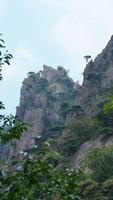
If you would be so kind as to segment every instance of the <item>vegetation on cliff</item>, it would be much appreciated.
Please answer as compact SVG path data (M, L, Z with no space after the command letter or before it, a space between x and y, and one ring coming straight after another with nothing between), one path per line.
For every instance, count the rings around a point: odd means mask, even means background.
M13 154L8 164L6 160L1 160L0 184L0 199L3 200L65 200L113 200L113 148L112 144L107 146L105 142L107 139L113 136L113 99L111 96L106 102L102 109L95 115L88 116L80 104L74 106L73 102L62 102L62 103L59 109L59 115L61 115L63 120L54 126L50 127L47 132L43 137L34 138L34 146L25 151L21 151L21 157ZM15 140L20 139L25 129L26 131L26 124L13 116L7 117L0 115L0 122L1 120L0 134L1 144L6 143L16 149ZM68 168L68 163L73 156L85 142L96 139L100 134L102 137L102 146L95 147L90 150L87 155L80 159L78 167L74 169ZM45 90L50 101L54 102L53 98L54 94L51 98L51 93L47 90L48 86L48 77L50 80L50 74L48 73L42 75L47 78L45 82L40 76L41 84L38 84L38 94L42 88ZM1 38L1 56L0 69L2 69L4 62L8 64L13 55L9 54L2 54L2 50L4 41ZM61 82L64 88L65 80L69 89L73 86L63 78ZM35 74L30 72L29 77L31 81L36 78ZM0 109L5 109L2 101L0 104ZM30 89L36 92L34 85ZM4 57L9 60L3 60ZM51 81L53 85L53 79ZM2 72L0 76L2 77Z

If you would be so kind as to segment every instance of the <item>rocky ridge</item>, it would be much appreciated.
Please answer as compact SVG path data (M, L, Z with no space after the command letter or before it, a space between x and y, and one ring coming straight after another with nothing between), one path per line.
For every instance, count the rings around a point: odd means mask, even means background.
M110 93L111 92L113 92L113 48L113 35L107 45L102 51L95 59L94 61L91 60L87 65L85 69L83 74L84 78L83 83L81 87L78 91L78 94L75 100L75 104L78 104L82 106L88 115L93 115L99 111L101 107L101 104L103 104Z
M62 67L58 67L57 70L45 65L43 66L43 70L38 73L30 72L27 77L24 81L21 89L21 93L20 104L17 108L17 116L22 120L30 124L31 126L28 130L28 132L24 134L21 140L18 144L18 150L26 150L34 145L34 139L46 135L49 130L55 126L63 123L66 124L70 121L75 117L76 119L76 112L74 112L74 109L80 107L84 110L85 115L90 116L98 115L101 110L103 105L107 100L108 95L113 92L113 40L113 36L112 36L106 47L102 51L95 59L94 61L92 60L88 63L83 73L84 77L83 84L77 88L75 88L75 85L71 78L68 77L66 70ZM81 157L87 153L87 151L96 146L100 146L113 145L113 141L112 137L108 137L104 143L104 136L100 136L91 140L83 144L80 148L71 159L69 162L69 167L73 168L77 166ZM67 113L66 118L62 117L59 111L60 111L61 106L65 103L73 106L70 112Z
M83 74L84 76L83 84L82 85L79 89L75 100L75 104L78 105L82 106L84 110L86 115L91 116L98 115L106 101L108 100L108 96L113 94L113 35L107 45L102 51L95 59L94 61L91 60L87 65L85 69ZM106 146L113 145L113 136L111 136L104 134L91 139L91 140L83 144L80 148L74 155L71 159L69 163L69 167L72 168L78 167L81 159L86 155L88 151L95 147L102 147Z
M23 82L21 90L21 94L20 103L19 107L17 107L17 116L22 120L28 123L31 127L28 128L28 132L24 134L21 140L18 145L18 149L24 150L30 147L34 144L34 142L33 138L36 138L47 134L48 130L62 123L63 119L60 112L60 107L64 104L62 103L67 103L72 104L74 100L75 92L75 85L73 81L68 75L66 71L63 67L59 66L57 69L53 69L52 67L44 65L43 70L38 73L30 72L28 74L28 78L26 78Z

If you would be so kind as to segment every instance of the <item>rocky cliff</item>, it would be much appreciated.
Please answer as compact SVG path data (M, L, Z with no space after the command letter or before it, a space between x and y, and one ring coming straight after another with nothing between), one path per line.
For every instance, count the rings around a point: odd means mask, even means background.
M37 73L31 72L28 73L28 77L24 80L22 85L21 92L20 104L17 108L17 116L22 120L30 124L28 131L23 136L18 144L18 150L25 150L30 148L34 146L34 139L41 138L46 135L47 136L49 131L53 128L60 125L65 125L65 129L62 135L59 140L67 140L71 144L67 144L66 148L71 148L75 149L74 144L78 142L75 140L80 140L80 136L76 136L77 132L74 134L74 128L78 122L74 121L74 117L75 118L82 115L91 117L97 115L102 109L103 104L107 101L108 95L113 92L113 36L112 36L106 47L102 51L95 59L94 61L92 60L87 64L83 74L84 78L82 86L76 88L74 83L72 79L68 75L65 69L59 66L57 69L44 65L43 70ZM89 132L87 136L81 135L82 140L78 141L80 150L79 148L73 155L70 162L69 162L71 167L77 166L82 156L89 150L95 146L101 146L111 144L113 144L112 137L106 137L106 133L95 138L91 138L90 133ZM73 119L73 126L70 130L66 128ZM62 115L60 111L61 107L64 109L66 116ZM82 129L80 134L87 134L87 130L84 129L84 132ZM103 145L104 138L108 138L105 141ZM73 136L69 136L70 133ZM57 146L59 145L59 141L58 142ZM65 141L63 141L64 146Z
M73 81L68 75L66 71L63 67L59 66L56 70L51 67L44 65L43 70L37 73L31 72L28 73L28 76L23 82L21 90L20 104L17 108L17 116L22 120L28 123L30 126L26 134L25 132L21 140L18 145L19 150L24 150L29 148L34 145L34 138L40 137L47 134L50 129L62 123L64 119L63 118L60 112L60 107L65 103L67 103L72 104L74 100L75 94L75 85Z
M88 63L85 69L83 74L84 78L82 86L81 86L77 92L76 98L75 101L75 105L79 105L80 106L84 109L86 117L87 116L98 116L98 115L102 110L103 106L106 102L108 100L108 96L113 94L113 35L107 45L102 51L95 59L94 61L92 60ZM68 164L69 164L68 167L73 168L78 167L82 158L93 148L95 147L99 147L112 146L113 144L113 129L110 134L106 131L101 133L102 134L95 137L91 136L93 137L88 141L81 145L81 147L77 150L70 160ZM111 128L112 126L112 114L111 116Z
M105 48L95 59L94 61L92 60L88 63L85 69L83 74L84 78L83 83L81 87L78 91L78 94L75 100L75 103L81 105L84 109L88 115L93 115L98 112L101 108L101 105L105 102L107 97L110 93L111 92L113 92L113 35Z

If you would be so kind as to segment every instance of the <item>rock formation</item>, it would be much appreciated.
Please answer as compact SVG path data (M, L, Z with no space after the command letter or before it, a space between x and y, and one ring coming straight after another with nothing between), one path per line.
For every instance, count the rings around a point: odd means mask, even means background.
M84 115L89 116L93 116L98 114L101 110L104 103L105 103L110 92L113 94L113 35L104 50L96 57L94 61L92 60L88 63L85 69L83 74L84 78L82 86L77 87L73 81L68 75L65 69L61 65L57 69L53 69L52 67L44 65L43 70L37 73L31 72L28 73L28 77L24 79L22 86L21 91L20 103L17 109L16 115L22 120L28 123L30 126L28 129L27 133L24 133L21 139L18 143L17 147L17 151L25 151L31 148L35 145L34 140L47 136L50 130L55 127L63 124L66 125L75 117L76 119L76 113L78 109L84 112ZM92 139L81 146L79 150L73 156L70 162L70 165L72 168L78 165L80 158L90 149L95 146L99 146L113 144L113 138L108 136L107 140L103 143L104 135ZM62 115L60 108L64 105L63 109L67 112L66 116Z
M91 60L87 65L85 69L83 74L84 76L83 84L82 85L77 92L76 98L75 101L75 105L80 105L84 110L86 115L91 116L97 115L101 111L103 106L107 100L109 95L113 95L113 35L105 48L104 48L100 54L96 57L94 61ZM102 147L106 146L113 145L113 136L106 133L101 135L100 135L95 138L93 138L89 141L83 144L80 148L72 157L68 164L69 164L68 167L73 168L78 167L82 158L86 155L88 151L95 147Z
M85 69L83 74L84 76L84 78L82 86L78 91L78 94L75 100L75 103L82 106L88 115L93 115L99 111L101 106L106 100L106 99L110 92L113 92L113 35L107 45L100 54L96 57L94 61L91 60L87 65Z
M20 105L17 108L17 116L22 120L30 124L30 127L28 128L28 132L24 134L21 140L18 145L18 149L24 150L30 148L34 143L34 142L33 138L37 138L35 137L42 135L40 136L46 135L49 130L50 129L57 125L61 123L63 119L60 112L60 107L64 104L62 103L67 103L72 104L74 100L75 92L75 85L73 81L68 75L66 71L63 67L59 66L56 70L51 67L44 65L43 70L38 73L29 72L28 74L28 78L25 79L22 86L21 91Z

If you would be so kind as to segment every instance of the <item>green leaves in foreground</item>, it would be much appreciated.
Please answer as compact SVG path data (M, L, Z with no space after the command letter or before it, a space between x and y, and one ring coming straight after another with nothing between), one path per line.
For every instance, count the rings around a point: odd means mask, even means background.
M21 138L23 132L27 130L27 128L28 124L21 121L15 117L11 115L6 117L7 116L1 115L0 118L0 125L1 123L0 130L0 139L2 143L6 143L13 139L20 139L20 136Z
M0 34L0 79L1 81L3 77L2 76L2 69L5 64L10 65L10 62L13 57L11 53L10 55L8 52L8 50L6 50L5 43L3 39L1 37L2 34Z
M54 170L50 164L46 163L35 157L32 159L25 159L23 162L22 168L19 170L15 170L15 172L6 176L1 178L2 188L1 199L16 200L24 199L25 200L38 200L36 199L43 200L79 200L79 194L80 180L84 181L84 176L82 172L75 170L67 170L61 169L63 170L54 171Z

